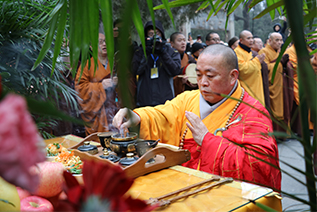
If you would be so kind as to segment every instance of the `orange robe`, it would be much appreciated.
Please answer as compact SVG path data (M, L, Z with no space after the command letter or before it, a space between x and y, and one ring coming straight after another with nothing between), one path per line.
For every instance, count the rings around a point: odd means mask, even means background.
M253 58L252 53L253 52L248 52L242 48L238 45L238 47L234 50L236 54L238 59L239 71L239 78L241 85L249 94L250 95L262 103L262 105L266 105L265 104L262 75L261 68L261 64L258 58Z
M98 59L98 66L94 74L94 61L92 57L90 60L91 65L88 70L88 61L84 69L80 81L78 82L80 75L81 69L81 65L79 68L76 75L75 84L75 90L77 91L80 98L78 101L81 108L81 116L83 120L89 124L86 128L86 134L88 135L95 132L100 132L109 131L109 126L111 119L110 115L114 115L117 110L116 106L114 102L113 95L111 95L111 100L107 95L105 90L102 84L102 80L106 78L110 78L110 66L108 65L106 70L102 64Z
M269 72L269 78L270 84L269 82L270 98L271 109L272 111L274 116L280 120L284 120L284 116L283 91L283 67L281 63L279 63L275 76L273 84L271 82L273 69L275 64L275 60L276 60L280 52L276 52L268 43L265 48L261 49L259 52L259 54L265 53L265 62L267 63Z
M184 149L188 149L191 154L191 159L183 165L187 167L196 169L214 174L261 184L278 189L281 189L281 174L279 169L273 167L262 161L263 160L279 168L278 157L278 149L275 140L267 135L272 129L272 124L267 111L260 103L245 92L242 100L253 107L241 103L233 115L231 121L236 119L239 114L242 118L241 122L231 125L224 133L218 132L216 136L214 134L215 130L219 128L224 127L230 115L238 101L232 99L228 99L219 106L202 120L209 132L204 138L202 146L198 146L194 140L190 130L186 133L184 141ZM151 140L161 139L162 142L178 146L185 130L187 128L186 123L185 111L189 111L194 113L200 117L200 93L198 89L194 91L186 91L165 104L154 107L148 107L140 108L133 110L141 117L140 128L140 137ZM242 93L242 89L240 84L232 95L233 98L239 99Z
M298 104L299 106L299 92L298 81L297 66L298 60L297 62L297 57L296 50L294 44L286 50L284 54L289 54L289 60L291 63L293 72L294 86L294 100L297 106ZM311 60L312 66L315 72L316 74L317 72L317 61L316 56L317 58L317 54L316 52L314 56ZM309 128L312 129L313 129L313 123L310 121L310 117L309 119ZM311 49L308 49L308 51L311 51ZM310 116L310 112L309 115Z

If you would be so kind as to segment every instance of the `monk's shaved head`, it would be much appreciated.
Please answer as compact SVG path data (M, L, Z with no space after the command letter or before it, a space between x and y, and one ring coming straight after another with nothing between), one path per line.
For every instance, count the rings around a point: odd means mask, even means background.
M274 32L269 35L269 39L280 38L282 38L282 35L281 34L277 32Z
M201 53L201 55L204 54L215 56L222 56L223 60L223 64L229 72L230 71L233 69L237 69L238 71L238 62L237 57L233 49L229 47L222 44L214 44L205 48Z
M247 30L245 30L241 31L241 33L239 34L239 38L242 39L249 35L249 33L253 34L251 32Z
M269 41L268 41L270 46L276 51L280 50L281 47L283 43L283 39L281 34L276 32L272 32L274 33L271 33L269 37Z

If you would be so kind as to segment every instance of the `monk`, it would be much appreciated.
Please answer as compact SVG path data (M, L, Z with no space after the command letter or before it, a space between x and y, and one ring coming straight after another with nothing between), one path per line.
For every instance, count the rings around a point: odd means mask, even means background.
M188 76L185 75L186 67L191 63L196 63L196 60L185 52L186 48L186 39L184 35L179 32L175 32L171 34L170 39L171 46L178 51L181 57L181 65L182 75L178 75L173 78L175 96L176 96L186 90L191 90L196 89L198 88L197 84L193 84L188 81Z
M286 66L288 59L288 54L284 55L279 64L276 72L273 84L271 83L274 66L282 45L283 43L282 34L275 32L270 34L268 43L264 48L259 51L259 54L265 54L265 62L267 63L269 72L269 78L270 86L269 84L271 111L272 109L272 114L276 119L280 121L284 120L284 112L283 89L283 67L287 67ZM281 131L285 131L279 126L274 124L274 130Z
M232 49L219 43L207 47L200 55L197 62L197 78L199 90L186 91L162 105L135 109L128 118L129 109L125 108L119 110L113 120L113 125L118 128L123 129L140 124L140 137L146 139L156 139L160 138L162 142L188 149L191 154L191 159L182 165L187 167L226 177L231 177L267 186L279 190L281 186L281 174L279 168L277 145L273 137L268 136L268 132L272 132L272 123L265 107L248 94L241 86L238 80L239 71L237 65L237 57ZM233 98L225 97L219 94L224 94Z
M105 40L105 36L103 33L99 33L98 61L96 72L94 70L95 65L94 63L94 59L90 57L90 68L87 61L86 65L81 76L81 65L79 68L76 75L75 84L75 89L78 93L79 99L78 99L81 110L81 116L84 121L88 124L85 128L87 135L91 134L95 132L100 132L116 130L116 128L112 127L112 119L114 115L117 111L116 98L116 93L115 89L118 79L116 77L111 78L110 64L108 64L107 51Z
M243 30L239 36L239 45L234 50L238 58L239 72L240 72L239 77L240 82L242 87L253 97L259 101L263 105L265 105L264 93L263 88L263 83L261 69L261 64L264 60L265 56L264 54L260 54L253 58L251 49L254 43L253 36L251 32L247 30Z

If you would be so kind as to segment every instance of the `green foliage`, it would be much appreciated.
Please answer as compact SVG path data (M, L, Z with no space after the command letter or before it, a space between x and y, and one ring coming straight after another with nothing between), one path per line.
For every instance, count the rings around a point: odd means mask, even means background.
M61 57L54 57L51 50L52 40L48 46L47 53L41 57L42 59L38 64L37 68L32 71L32 66L38 58L43 45L43 38L47 36L48 23L51 19L49 15L58 5L56 1L35 1L28 0L23 1L0 1L2 8L0 11L0 44L0 73L2 77L2 81L4 92L14 92L28 98L28 106L31 112L36 112L37 114L41 111L42 114L55 113L55 118L59 117L62 113L57 110L62 99L70 108L77 109L76 95L75 91L68 86L66 80L65 66L61 63ZM48 117L45 122L46 127L42 134L44 137L49 135L51 126L54 126L54 120ZM41 104L41 110L33 110ZM38 127L41 131L42 123L38 122ZM55 103L43 103L48 100ZM48 112L48 105L52 105ZM52 64L56 66L53 70ZM65 114L61 115L65 118ZM52 61L53 57L54 63Z

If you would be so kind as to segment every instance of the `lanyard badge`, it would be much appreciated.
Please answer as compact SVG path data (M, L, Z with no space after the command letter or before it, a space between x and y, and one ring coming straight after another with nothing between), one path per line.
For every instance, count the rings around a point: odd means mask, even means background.
M159 77L158 67L156 67L156 62L159 58L159 57L158 55L156 59L155 60L153 54L151 54L151 56L154 62L154 65L152 69L151 67L151 79L155 79Z

